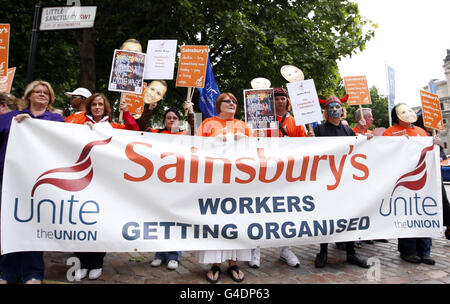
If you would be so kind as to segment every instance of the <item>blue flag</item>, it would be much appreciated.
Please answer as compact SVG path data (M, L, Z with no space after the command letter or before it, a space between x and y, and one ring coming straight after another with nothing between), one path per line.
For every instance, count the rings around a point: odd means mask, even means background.
M389 89L388 96L388 101L389 115L390 125L392 125L392 123L391 112L395 105L395 71L392 67L388 66L387 65L388 83L388 91Z
M438 93L437 92L437 87L431 80L428 85L429 87L429 91L434 94Z
M219 89L216 83L211 66L209 57L208 55L207 67L205 79L205 83L204 88L198 88L199 94L200 94L199 101L199 107L203 114L207 117L217 116L216 105L216 100L220 93Z

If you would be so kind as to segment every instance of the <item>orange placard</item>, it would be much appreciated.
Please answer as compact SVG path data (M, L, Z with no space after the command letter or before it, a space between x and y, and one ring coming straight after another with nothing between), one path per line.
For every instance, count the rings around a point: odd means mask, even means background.
M426 91L420 90L420 94L422 103L422 109L424 126L426 127L443 131L444 127L442 118L442 114L438 95L431 93Z
M370 93L367 82L366 76L352 76L350 77L344 77L344 82L346 91L349 96L347 103L350 105L364 105L371 104L371 100Z
M121 102L124 101L127 103L127 107L130 114L136 114L140 115L143 113L144 101L144 93L146 86L147 88L147 83L143 82L143 87L142 94L124 93L121 94Z
M10 93L14 77L16 68L14 66L13 68L9 68L7 71L7 76L0 76L0 93Z
M0 24L0 76L7 76L8 62L9 45L10 29L10 25L8 24Z
M191 87L202 88L204 87L208 56L209 50L209 46L181 46L180 58L178 68L176 82L176 87Z

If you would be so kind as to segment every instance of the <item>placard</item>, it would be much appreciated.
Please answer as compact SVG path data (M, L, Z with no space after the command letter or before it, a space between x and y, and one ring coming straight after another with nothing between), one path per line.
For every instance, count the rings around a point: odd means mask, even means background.
M8 69L7 76L1 76L0 79L0 93L10 93L14 77L16 68L14 67Z
M177 40L148 40L147 50L144 73L144 79L153 79L151 80L162 79L169 80L173 79L176 53L177 47Z
M344 82L347 93L349 96L347 103L350 105L364 105L371 104L371 100L370 93L367 82L366 76L352 76L350 77L344 77Z
M130 93L141 94L143 90L143 75L144 71L145 55L144 53L140 53L116 49L114 53L108 89L110 91L128 92Z
M8 65L9 45L10 29L10 25L8 24L0 24L0 76L7 76Z
M181 50L180 57L177 74L176 83L176 87L191 87L202 88L204 87L208 56L209 50L209 46L188 46L184 45L186 46L181 46Z
M245 120L248 125L251 129L273 129L277 127L277 123L275 110L274 97L274 91L271 87L271 89L260 89L244 90L244 100Z
M317 93L313 78L308 80L300 81L301 82L288 83L287 86L296 125L302 125L315 122L322 121L323 117Z
M127 108L129 113L131 114L135 114L140 115L143 113L144 101L144 96L145 88L147 87L147 83L143 82L143 92L140 94L126 93L122 93L121 96L120 102L125 101L127 104Z
M440 105L439 96L435 94L421 90L420 89L420 93L422 105L422 109L424 126L426 127L443 131L444 128L441 109Z

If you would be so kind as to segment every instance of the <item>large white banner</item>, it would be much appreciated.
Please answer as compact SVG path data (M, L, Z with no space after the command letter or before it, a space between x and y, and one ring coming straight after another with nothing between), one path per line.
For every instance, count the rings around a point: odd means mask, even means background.
M108 251L112 252L235 249L356 240L407 237L441 237L442 233L441 181L437 148L432 145L432 138L378 137L368 140L364 137L295 138L244 138L234 141L209 138L139 132L113 129L107 124L99 124L91 131L88 126L28 119L19 124L13 120L6 156L1 209L1 239L2 253L36 250L53 251Z

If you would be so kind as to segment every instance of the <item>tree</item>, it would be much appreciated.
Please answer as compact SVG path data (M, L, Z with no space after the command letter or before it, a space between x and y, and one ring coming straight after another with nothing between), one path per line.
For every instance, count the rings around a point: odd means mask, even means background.
M244 1L232 0L223 1L205 0L140 1L126 0L116 2L91 0L82 1L82 5L97 5L97 13L94 29L40 33L35 76L54 83L60 103L67 105L63 92L82 84L104 93L117 105L119 94L115 92L106 92L113 53L127 38L134 38L140 41L145 50L148 39L178 39L178 45L209 45L211 62L220 90L231 92L241 99L243 89L249 89L252 78L265 77L271 80L273 87L286 86L280 72L281 65L291 64L302 69L307 79L313 79L320 96L343 93L337 62L341 58L364 49L365 44L374 34L374 27L370 21L359 15L358 5L346 0L248 0ZM13 24L11 41L15 45L10 49L11 61L19 68L14 85L16 91L23 90L27 56L32 24L33 6L8 1L5 5L6 16L0 16L3 21ZM169 89L163 105L180 109L188 89L175 87L174 81L169 81ZM45 1L47 6L64 6L66 1ZM157 111L162 112L164 108L159 106Z

